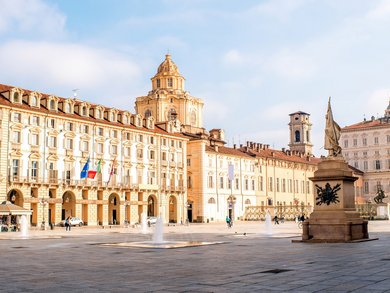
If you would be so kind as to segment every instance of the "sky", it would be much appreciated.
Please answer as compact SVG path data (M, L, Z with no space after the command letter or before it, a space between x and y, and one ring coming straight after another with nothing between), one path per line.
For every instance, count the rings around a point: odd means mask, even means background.
M311 115L313 152L317 156L326 153L323 149L325 119L328 97L332 96L332 108L335 121L342 127L375 117L381 117L389 103L390 91L390 76L387 70L390 66L390 1L382 0L255 0L82 0L0 0L2 15L0 19L0 83L64 97L72 97L75 88L79 99L106 106L134 112L135 97L146 95L151 88L151 79L168 51L186 80L185 88L192 95L204 100L204 125L205 129L222 128L229 146L250 141L266 144L277 149L289 146L289 114L300 110Z

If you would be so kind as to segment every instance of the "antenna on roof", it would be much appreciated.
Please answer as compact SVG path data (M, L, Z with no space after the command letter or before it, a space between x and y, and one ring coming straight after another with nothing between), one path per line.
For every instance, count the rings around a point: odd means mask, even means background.
M72 90L73 94L73 97L76 99L78 95L78 93L76 93L80 90L78 89L74 89Z

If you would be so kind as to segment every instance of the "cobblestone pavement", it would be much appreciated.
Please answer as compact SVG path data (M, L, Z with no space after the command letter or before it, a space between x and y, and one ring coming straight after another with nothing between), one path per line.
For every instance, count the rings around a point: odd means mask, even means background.
M47 231L30 231L28 239L22 239L17 232L0 233L0 261L2 268L0 279L0 292L275 292L390 292L390 221L385 221L369 223L370 237L380 237L375 241L341 244L316 244L292 243L291 239L299 239L299 231L296 223L285 223L274 227L272 236L266 236L263 222L236 222L234 227L229 229L223 224L193 224L189 226L164 227L164 239L175 241L201 241L224 242L216 245L171 249L132 248L100 245L106 243L144 241L151 239L151 234L142 234L138 228L73 228L71 232L65 232L63 228Z

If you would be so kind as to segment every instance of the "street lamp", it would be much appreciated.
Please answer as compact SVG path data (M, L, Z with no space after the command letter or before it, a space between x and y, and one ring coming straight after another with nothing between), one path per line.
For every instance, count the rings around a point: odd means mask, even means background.
M41 229L44 230L46 230L45 219L45 206L48 202L48 201L42 198L41 198L39 202L42 206L42 211L43 217L41 225Z

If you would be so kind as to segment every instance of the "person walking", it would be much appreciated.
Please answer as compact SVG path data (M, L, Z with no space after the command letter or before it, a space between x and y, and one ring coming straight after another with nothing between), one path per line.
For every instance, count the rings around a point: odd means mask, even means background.
M274 217L274 224L276 224L274 225L279 224L278 216L276 214Z
M231 228L231 220L229 216L227 214L226 219L226 221L228 228Z
M71 227L70 216L68 216L65 221L65 225L66 231L70 231L71 229Z

